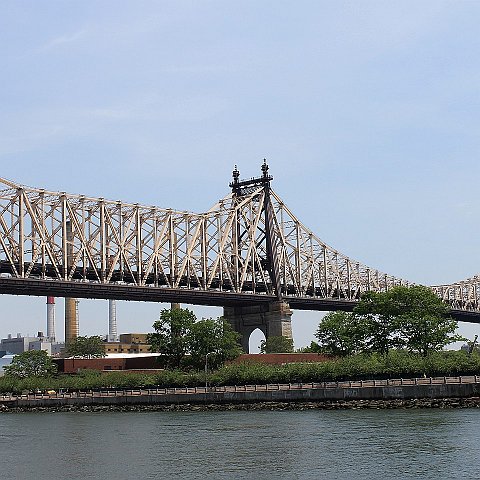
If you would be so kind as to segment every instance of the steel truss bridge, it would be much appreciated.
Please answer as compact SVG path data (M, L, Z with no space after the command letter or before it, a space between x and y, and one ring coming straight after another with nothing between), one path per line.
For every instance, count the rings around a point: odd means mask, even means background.
M264 162L261 177L241 181L236 166L230 185L232 192L204 213L193 213L127 203L26 187L0 178L0 293L9 294L174 302L232 307L251 305L262 305L277 301L286 301L292 309L311 310L352 310L362 293L368 291L385 291L397 285L409 285L408 281L381 272L352 259L329 246L298 220L272 188L268 167ZM451 306L453 316L459 320L480 323L479 291L480 278L476 276L454 284L433 286L432 290Z

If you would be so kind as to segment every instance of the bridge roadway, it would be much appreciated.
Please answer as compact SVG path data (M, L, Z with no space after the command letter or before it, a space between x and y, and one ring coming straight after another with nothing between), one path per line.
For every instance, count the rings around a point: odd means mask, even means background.
M7 277L0 276L0 294L24 295L29 296L51 296L73 298L108 299L165 303L177 303L226 307L262 305L267 309L269 304L278 300L277 296L257 293L243 293L228 291L150 286L141 286L128 284L72 281ZM358 300L338 298L302 297L284 295L283 300L289 303L291 309L298 310L323 311L352 311ZM451 314L454 320L471 323L480 323L480 312L451 309Z

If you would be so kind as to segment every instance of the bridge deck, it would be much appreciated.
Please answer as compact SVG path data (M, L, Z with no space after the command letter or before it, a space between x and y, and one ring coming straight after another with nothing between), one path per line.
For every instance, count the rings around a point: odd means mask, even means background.
M51 296L77 298L108 299L165 303L178 303L224 307L262 305L266 306L271 302L279 301L276 296L264 294L225 292L213 290L206 290L186 288L171 288L125 284L66 281L7 277L0 277L0 294L7 294L33 296ZM295 310L332 311L338 310L352 311L358 301L338 298L296 297L286 295L282 299L289 303L290 307ZM451 309L451 315L458 321L473 323L480 323L480 312Z

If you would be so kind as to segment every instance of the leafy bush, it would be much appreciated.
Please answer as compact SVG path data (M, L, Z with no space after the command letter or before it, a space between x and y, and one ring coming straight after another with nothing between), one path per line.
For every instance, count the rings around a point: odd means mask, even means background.
M426 376L451 376L480 374L480 354L474 352L471 356L462 351L433 352L426 356L401 350L391 350L387 355L373 354L355 355L318 363L294 363L283 365L270 365L253 363L231 364L209 374L207 379L209 384L213 386L258 384L301 383L382 378L406 378ZM150 374L119 371L104 373L97 371L85 370L77 375L61 375L54 377L36 377L18 378L5 376L0 378L0 393L29 391L53 389L57 391L61 389L70 391L103 389L110 388L121 389L154 387L183 387L204 386L206 375L202 372L185 373L178 370L167 370Z

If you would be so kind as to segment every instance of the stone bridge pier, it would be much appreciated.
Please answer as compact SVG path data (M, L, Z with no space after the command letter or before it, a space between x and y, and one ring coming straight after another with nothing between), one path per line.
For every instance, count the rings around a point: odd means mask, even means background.
M224 318L230 322L235 331L241 334L241 345L245 353L249 353L249 341L251 333L257 328L261 330L267 339L273 336L282 336L292 339L291 319L292 313L288 303L279 301L266 305L262 305L235 307L224 307Z

